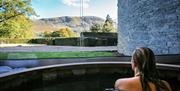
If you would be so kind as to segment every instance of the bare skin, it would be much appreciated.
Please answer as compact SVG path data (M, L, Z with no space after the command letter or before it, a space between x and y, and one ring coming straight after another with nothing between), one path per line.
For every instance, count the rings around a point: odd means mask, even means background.
M143 91L142 88L142 86L140 80L139 71L136 64L135 64L133 60L131 60L131 65L132 69L134 72L134 77L128 78L118 79L115 83L115 88L121 91ZM151 89L151 91L156 91L156 86L152 83L150 82L148 83ZM161 80L169 89L169 91L172 91L170 85L169 86L168 82ZM163 90L161 89L161 91L165 91Z
M116 88L121 91L142 91L142 87L140 82L140 78L138 75L137 77L127 78L122 79L118 79L115 83L115 88ZM156 88L154 84L149 82L149 85L151 89L151 91L156 91ZM163 81L169 89L169 91L171 91L171 89L169 85L166 81ZM165 90L160 90L163 91Z
M130 78L118 79L115 83L115 88L119 89L117 90L128 91L142 91L141 84L139 80L139 77L134 77Z

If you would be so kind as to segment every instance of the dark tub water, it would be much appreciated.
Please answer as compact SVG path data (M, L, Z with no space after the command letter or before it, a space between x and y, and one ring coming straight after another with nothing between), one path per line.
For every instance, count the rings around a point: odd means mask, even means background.
M97 75L92 75L76 76L70 77L59 80L43 83L37 80L35 81L30 82L28 85L21 85L21 87L11 89L8 91L105 91L105 89L112 88L114 87L114 83L119 76L118 74L112 74L114 75L106 74L95 74Z
M53 81L45 83L40 82L36 80L37 81L32 81L29 85L23 86L23 85L19 88L14 89L14 91L116 91L111 89L115 88L114 87L114 83L116 80L117 79L126 76L124 77L129 77L124 75L123 76L119 74L95 74L97 75L92 75L76 76L72 77L64 78L60 80ZM172 79L167 81L170 82L172 89L172 91L180 91L180 86L179 88L180 83L176 80L175 80ZM173 87L172 85L173 83Z

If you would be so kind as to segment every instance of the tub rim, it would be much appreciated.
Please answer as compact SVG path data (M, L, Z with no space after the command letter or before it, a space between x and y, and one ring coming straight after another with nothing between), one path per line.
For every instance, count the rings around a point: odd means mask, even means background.
M71 63L57 64L45 66L35 67L22 70L18 71L14 71L0 74L0 79L3 78L10 76L12 76L18 74L22 74L28 72L42 70L54 68L65 67L79 66L92 65L118 65L122 67L131 67L131 62L120 62L114 61L106 62L108 61L104 62L100 61L102 62L81 62ZM180 65L169 64L157 63L156 64L157 69L173 70L179 71L180 73Z

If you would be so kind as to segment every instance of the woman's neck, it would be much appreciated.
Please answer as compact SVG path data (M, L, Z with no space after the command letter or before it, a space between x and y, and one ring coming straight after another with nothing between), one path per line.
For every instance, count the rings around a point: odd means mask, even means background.
M136 67L134 70L134 77L140 76L140 73L138 69Z

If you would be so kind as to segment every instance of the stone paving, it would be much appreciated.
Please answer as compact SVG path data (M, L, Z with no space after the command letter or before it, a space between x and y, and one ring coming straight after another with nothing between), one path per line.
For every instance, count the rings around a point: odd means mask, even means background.
M73 51L117 51L117 46L106 46L90 47L85 47L69 46L17 46L15 47L6 47L0 48L0 52L40 52L38 51L45 52L58 52Z

